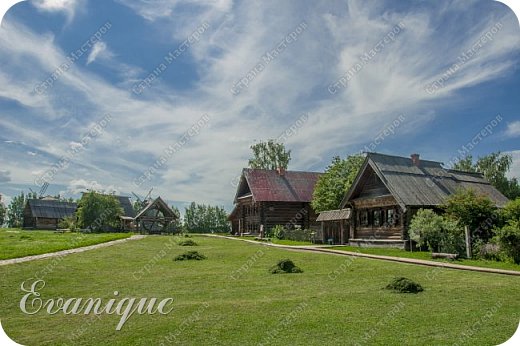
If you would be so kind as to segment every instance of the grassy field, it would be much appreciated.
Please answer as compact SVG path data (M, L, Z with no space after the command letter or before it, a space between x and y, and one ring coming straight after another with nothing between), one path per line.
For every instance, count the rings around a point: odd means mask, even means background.
M343 251L357 252L369 254L386 256L410 258L443 262L458 264L462 265L477 266L481 267L520 271L520 266L512 262L503 262L484 260L464 259L462 258L457 260L433 259L430 252L424 252L416 251L412 252L394 248L361 247L345 246L333 247L332 249Z
M92 234L68 233L56 233L52 231L32 231L16 229L0 229L0 260L15 258L52 252L92 245L118 239L123 239L132 235L128 233L114 233Z
M142 240L68 256L54 266L52 259L0 267L0 316L4 329L11 338L24 345L156 345L167 344L190 345L350 345L441 345L446 344L495 345L506 341L516 330L520 316L520 279L516 277L433 268L359 258L355 259L325 254L303 253L267 247L231 240L193 237L200 246L189 248L172 245L166 236L151 236ZM110 299L114 297L113 292L119 291L119 297L174 298L174 310L168 315L133 315L119 332L114 330L121 316L103 314L98 318L81 315L48 314L41 311L34 315L24 315L18 306L24 293L20 289L20 284L50 266L44 278L46 285L40 292L42 300L74 297ZM422 284L425 291L418 294L404 295L382 289L394 276L406 276ZM279 260L288 257L305 271L301 274L270 274L267 269ZM208 260L175 262L172 258L193 248L207 256Z

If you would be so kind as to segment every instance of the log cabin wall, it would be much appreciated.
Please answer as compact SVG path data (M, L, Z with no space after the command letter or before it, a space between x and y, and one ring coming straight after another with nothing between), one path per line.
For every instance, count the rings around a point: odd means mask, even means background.
M366 198L354 200L352 202L354 212L351 224L353 228L351 231L351 237L355 239L381 239L402 240L404 233L404 216L402 210L395 200L393 196L385 196L373 198Z

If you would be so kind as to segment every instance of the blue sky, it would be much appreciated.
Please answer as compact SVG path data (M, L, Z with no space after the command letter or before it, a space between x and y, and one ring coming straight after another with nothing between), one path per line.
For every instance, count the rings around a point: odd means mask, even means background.
M44 175L50 183L48 192L74 196L88 188L145 195L150 188L177 206L193 201L231 206L237 177L247 162L254 141L281 137L292 153L290 169L323 171L334 155L347 156L373 144L378 152L407 156L416 151L424 158L449 163L472 139L476 143L470 152L475 157L495 151L511 152L515 160L511 176L520 176L520 28L515 14L502 4L490 0L432 1L357 1L109 0L34 0L16 4L3 19L0 36L0 192L8 199L23 190L38 189ZM72 54L83 47L85 52L71 60ZM67 166L54 169L66 158Z

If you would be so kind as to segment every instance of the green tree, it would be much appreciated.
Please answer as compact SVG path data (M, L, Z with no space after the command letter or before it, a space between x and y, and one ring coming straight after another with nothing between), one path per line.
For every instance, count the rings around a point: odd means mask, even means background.
M273 170L279 168L287 169L289 163L291 158L291 151L286 149L284 143L279 143L271 139L265 142L260 142L255 144L250 147L253 153L253 157L249 161L249 167L259 169L269 169Z
M509 201L504 207L501 211L503 217L505 221L516 221L520 222L520 197L519 197L514 200Z
M437 214L433 210L427 209L420 209L413 218L410 224L409 231L410 239L414 240L420 246L427 246L430 251L439 251L453 253L463 254L465 249L464 233L462 228L456 220L449 219Z
M174 230L177 231L181 231L183 226L182 224L181 215L181 214L178 208L177 207L172 205L171 208L177 218L173 223L172 225Z
M8 207L7 214L7 221L8 227L13 228L19 228L23 226L23 215L24 209L26 204L29 199L36 199L37 197L36 193L28 193L26 196L23 191L19 195L14 197L10 203Z
M1 228L4 224L6 219L6 215L7 211L4 204L0 201L0 226Z
M503 228L499 230L497 238L501 248L516 264L520 264L520 222L515 220L509 222Z
M112 195L106 195L93 191L89 191L83 195L78 204L77 218L79 227L91 229L93 231L103 231L115 229L119 229L121 225L119 217L123 215L123 209L118 199Z
M497 209L495 205L487 196L478 194L472 189L461 189L447 199L442 207L445 211L447 216L459 222L459 224L469 227L474 239L479 238L487 242L493 235L492 229L497 218Z
M510 199L514 199L520 196L520 184L516 178L508 179L506 175L510 170L512 162L512 156L509 154L502 154L501 152L497 152L481 157L480 156L474 164L473 161L473 157L469 155L454 164L454 169L471 172L481 172L487 180L497 189Z
M206 205L204 204L199 204L192 202L185 210L185 222L184 224L186 231L196 233L219 232L229 232L229 224L227 218L227 213L223 207Z
M363 155L352 155L343 160L337 156L333 158L332 162L327 168L325 172L318 180L315 187L311 204L314 210L317 212L328 210L337 209L346 193L350 188L356 177L364 161Z

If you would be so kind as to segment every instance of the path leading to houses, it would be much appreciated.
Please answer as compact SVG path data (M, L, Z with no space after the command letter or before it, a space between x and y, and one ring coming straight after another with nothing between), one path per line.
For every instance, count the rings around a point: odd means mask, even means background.
M110 246L119 244L124 243L131 240L138 240L143 239L146 235L135 235L128 238L115 240L103 243L88 246L77 248L69 249L61 251L43 254L23 257L19 258L0 260L0 266L37 260L56 257L60 257L71 254L78 253Z
M507 275L520 276L520 271L498 269L472 266L441 262L408 258L366 254L356 252L336 250L330 249L328 245L322 245L310 246L312 245L299 246L281 245L233 237L209 234L204 236L223 238L226 239L242 241L254 244L303 252L324 253L334 255L343 256L360 257L372 259L411 264L451 269L490 273Z

